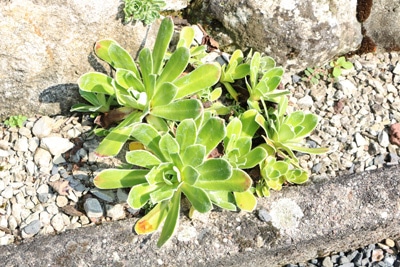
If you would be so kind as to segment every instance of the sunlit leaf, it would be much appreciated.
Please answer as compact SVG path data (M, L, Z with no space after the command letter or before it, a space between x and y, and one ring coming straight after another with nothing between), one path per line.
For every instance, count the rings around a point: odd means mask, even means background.
M197 167L197 171L200 173L199 180L204 181L210 181L227 180L232 174L232 168L230 164L225 159L221 158L214 158L206 160L202 165L201 165Z
M174 24L171 17L167 17L163 19L159 28L155 43L153 48L152 57L154 68L154 73L158 75L162 67L164 58L174 31Z
M232 193L228 191L207 191L209 197L213 204L214 204L222 208L232 211L236 211L237 209L235 204L235 200Z
M165 66L162 70L161 74L157 80L157 87L162 85L163 83L168 82L172 82L181 75L186 68L189 61L190 54L188 48L182 47L180 47L173 53Z
M176 228L178 223L180 208L181 197L181 193L179 189L174 195L171 200L167 216L165 220L163 228L156 246L160 247L164 245L171 237L175 231Z
M150 167L155 166L161 163L160 159L158 158L148 151L144 150L134 150L126 153L126 157L125 157L127 162L134 165L147 168L152 168Z
M251 212L255 209L257 204L257 200L253 193L248 190L247 191L241 192L233 192L235 198L236 204L241 210L245 210L246 211Z
M222 141L226 134L226 129L223 120L219 118L213 117L209 119L208 119L203 126L199 130L197 137L197 144L201 144L205 146L206 148L206 153L208 154Z
M150 199L150 193L151 193L159 188L159 186L157 185L150 185L146 183L141 183L143 184L139 184L132 187L128 195L127 202L129 206L135 209L138 209L144 206Z
M191 185L187 183L183 183L181 187L182 191L196 210L202 213L204 213L210 211L212 207L211 201L210 200L206 193L201 189L197 187Z
M134 228L136 233L139 234L148 234L153 232L157 230L159 226L163 223L167 215L168 211L168 202L161 202L156 205L152 210L139 220L138 220Z
M153 107L150 111L150 114L166 119L170 120L179 121L190 118L196 119L195 118L199 117L203 109L203 107L200 101L196 99L185 99L183 100L179 100L166 105Z
M187 147L194 144L196 140L197 130L197 129L196 125L194 121L190 119L185 119L179 123L177 127L175 137L176 135L176 139L180 146L181 152L185 151Z
M145 183L146 181L145 176L148 172L148 170L140 170L136 169L132 170L114 169L106 169L97 174L93 181L96 187L103 189L111 189L120 188L131 187L138 184Z
M200 66L196 69L188 74L174 81L173 84L178 87L178 92L176 98L182 98L195 93L201 90L209 87L217 83L219 80L221 70L219 65L212 63L207 63Z
M90 72L83 74L78 80L78 84L80 89L84 91L96 93L101 93L110 95L114 95L114 88L112 84L112 78L102 73L94 72Z
M249 177L247 173L239 169L234 169L231 176L225 180L209 179L211 180L198 179L194 185L205 190L216 191L240 192L243 192L249 189L252 183L252 179Z

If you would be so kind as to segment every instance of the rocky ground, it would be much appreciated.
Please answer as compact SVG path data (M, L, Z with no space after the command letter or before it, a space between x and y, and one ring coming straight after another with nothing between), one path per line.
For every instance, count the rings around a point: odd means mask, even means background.
M29 118L22 128L0 126L0 245L5 245L38 235L61 232L68 229L99 223L105 220L119 220L136 215L138 211L129 209L125 202L128 192L124 190L99 190L94 187L92 181L97 172L105 168L116 167L123 163L123 156L112 159L97 158L93 153L100 140L92 134L93 123L91 117L74 114L70 116L41 117ZM286 75L285 87L291 90L290 109L294 110L298 109L307 110L320 116L321 120L316 130L307 141L310 146L330 147L331 153L324 155L301 155L301 164L311 172L311 182L327 179L342 173L361 172L399 163L400 149L396 142L395 134L389 128L400 121L400 56L395 52L353 56L350 60L354 65L353 69L344 71L336 82L323 78L316 86L302 80L303 74ZM304 265L287 265L295 266L399 266L400 259L398 255L399 247L395 240L388 239L380 244L371 245L358 251L344 253L322 259L315 259Z

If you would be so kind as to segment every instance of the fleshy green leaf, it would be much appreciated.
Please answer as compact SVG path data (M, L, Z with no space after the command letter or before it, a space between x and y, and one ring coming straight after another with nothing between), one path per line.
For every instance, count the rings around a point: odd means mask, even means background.
M241 114L240 119L240 120L242 123L242 136L254 137L255 134L259 127L255 119L258 113L257 110L253 109L250 109Z
M78 83L80 89L87 92L100 93L111 95L114 95L114 88L112 84L112 78L102 73L94 72L89 72L84 74L79 78Z
M133 150L135 151L130 151L126 153L126 161L131 164L138 166L148 168L152 168L150 167L158 165L162 162L158 158L148 151L144 150Z
M163 69L158 79L157 80L157 87L162 84L166 82L172 82L181 75L186 68L189 61L190 54L188 48L182 47L180 47L173 53Z
M225 150L228 151L234 148L236 141L240 136L242 131L242 125L241 121L237 118L233 118L228 124L226 127L226 136L224 140L224 142Z
M200 173L199 180L206 181L215 181L224 180L226 181L232 174L232 168L230 164L224 159L220 158L213 158L207 160L201 165L197 167L197 171Z
M154 68L154 74L159 74L160 71L162 67L164 58L174 31L174 25L172 20L171 17L167 17L163 19L159 28L155 43L153 49L152 56Z
M163 246L171 237L173 234L177 226L179 217L180 207L181 197L181 193L179 189L173 196L169 205L168 214L165 220L162 231L158 240L157 245L159 247Z
M191 45L193 41L195 33L193 28L188 26L182 28L180 34L180 39L178 44L177 47L183 47L190 48Z
M183 183L181 187L182 191L196 210L202 213L204 213L210 211L212 207L212 203L207 195L203 190L199 188L186 183Z
M181 174L182 176L182 181L188 184L193 185L197 180L199 176L199 174L195 168L189 165L188 165L184 167Z
M196 99L185 99L183 100L179 100L166 105L153 107L150 111L150 114L163 118L168 120L179 121L190 118L196 119L195 118L199 117L203 109L203 107L200 101Z
M239 162L245 162L237 167L239 167L242 169L249 169L254 167L267 157L268 153L267 152L264 148L260 147L257 147L255 148L241 158L238 159Z
M197 130L197 128L195 122L191 119L185 119L179 123L177 127L175 137L176 135L176 139L180 146L181 152L185 151L187 147L194 144L196 140Z
M155 92L151 101L151 107L161 106L166 105L172 102L172 101L175 97L177 93L177 87L170 83L163 83Z
M150 199L152 203L158 203L165 200L170 200L174 194L176 190L176 185L170 185L166 184L160 187L156 190L151 193L150 194Z
M247 212L252 212L255 208L257 204L257 200L254 195L253 193L248 190L247 191L241 192L233 192L237 206L242 210L249 211Z
M236 211L237 209L235 204L235 200L233 196L232 192L224 191L209 191L207 192L210 199L214 204L222 208L232 211Z
M177 99L182 98L214 85L219 81L221 70L220 66L217 64L211 63L207 63L200 66L196 69L188 74L178 79L173 82L178 88L178 92L176 97Z
M129 139L132 129L131 127L122 127L118 128L114 128L101 142L95 151L96 154L101 157L113 156L117 155L127 140Z
M298 184L302 184L306 182L308 179L308 174L306 171L299 169L292 169L294 170L289 170L287 174L287 180L292 183Z
M146 117L146 122L153 126L157 131L162 132L167 132L169 131L169 127L166 121L163 119L159 117L154 116L150 114L149 113Z
M283 142L294 139L296 136L294 132L292 127L287 124L283 124L279 130L279 133L277 133L273 136L273 140L276 141Z
M134 72L124 69L118 69L116 70L115 79L118 84L128 90L132 88L133 89L139 92L145 92L145 88L144 85L138 76L135 75Z
M148 234L153 232L157 230L158 228L164 221L167 215L168 211L168 202L166 201L164 202L158 203L154 208L137 222L134 229L137 234Z
M96 187L103 189L110 189L130 187L146 182L145 176L148 172L148 170L140 170L136 169L132 170L112 169L106 169L97 174L93 181Z
M205 146L206 148L206 153L209 154L224 138L226 134L226 129L224 123L225 122L221 119L216 117L211 117L213 118L208 119L205 123L199 130L197 137L197 144L201 144Z
M134 126L131 134L136 140L140 142L146 147L156 154L161 160L165 160L162 152L160 151L159 146L159 141L161 137L161 136L156 129L152 126L148 124L143 123L139 123Z
M173 173L175 173L175 171L173 169L173 164L169 162L164 162L159 165L154 167L150 170L146 176L146 179L149 184L154 185L160 183L164 183L165 181L164 182L165 175Z
M171 160L171 156L169 155L179 153L180 147L179 149L179 145L177 142L171 135L167 133L168 134L163 135L160 140L159 143L159 147L164 156L167 160Z
M111 61L112 59L112 64L111 64L115 69L120 68L126 69L132 71L138 77L139 77L139 73L136 64L128 52L116 43L112 43L109 48L109 54Z
M247 173L242 170L238 169L234 169L231 176L228 179L222 180L213 179L209 180L204 180L199 178L194 185L205 190L216 191L240 192L243 192L249 189L252 184L252 180Z
M255 88L257 83L258 83L258 76L260 65L261 56L259 52L255 52L250 62L250 85L253 90ZM250 93L252 93L251 91Z
M206 157L206 147L203 145L198 144L194 144L187 147L183 153L181 153L182 155L182 160L184 164L184 165L188 165L194 167L196 167L203 163L203 162Z
M152 55L150 49L146 48L145 48L140 51L139 56L139 63L143 81L144 86L149 99L153 96L154 90L154 80L153 82L151 76L153 73L153 64Z
M150 199L150 193L151 193L159 188L159 186L157 185L150 185L146 183L142 183L144 184L139 184L132 187L128 195L127 202L130 206L131 207L135 209L138 209L144 206Z
M112 65L112 61L110 56L109 53L109 48L111 44L116 44L116 41L115 41L111 39L105 39L98 41L95 43L94 50L95 54L101 59L105 61L109 64Z
M318 123L318 116L314 114L306 114L303 121L302 125L304 128L302 131L297 134L296 138L302 137L306 137L307 136L314 130Z
M300 124L304 121L305 117L305 115L303 111L295 111L288 116L284 122L285 123L294 126L296 126Z

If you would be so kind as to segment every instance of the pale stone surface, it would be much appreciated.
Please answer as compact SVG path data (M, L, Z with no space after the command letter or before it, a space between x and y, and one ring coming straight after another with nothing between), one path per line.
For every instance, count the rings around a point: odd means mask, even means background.
M234 41L243 50L250 48L263 52L271 56L288 69L297 70L302 70L309 66L320 65L338 55L356 50L362 41L361 25L356 18L356 0L347 1L343 0L337 1L311 1L275 0L271 1L257 0L242 1L238 0L214 0L205 0L203 4L203 12L213 18L219 20L232 36Z
M71 105L78 102L79 96L76 83L79 77L86 72L95 70L103 72L109 71L108 67L99 62L93 54L93 44L100 39L109 38L114 39L135 56L141 45L152 47L158 29L159 21L147 27L140 23L123 25L122 20L123 13L120 1L95 0L85 1L76 0L67 2L43 0L32 1L24 0L0 1L0 35L4 42L0 42L0 66L3 71L0 74L0 121L14 114L23 114L28 116L36 114L47 114L52 115L69 111Z
M370 15L367 19L363 24L367 35L370 36L378 47L390 50L394 49L399 51L400 47L400 27L398 27L400 19L400 2L391 0L374 0L372 6Z
M74 145L74 144L67 139L65 138L54 136L50 136L52 137L46 137L41 140L41 142L40 146L45 149L49 151L52 155L59 155L71 149Z

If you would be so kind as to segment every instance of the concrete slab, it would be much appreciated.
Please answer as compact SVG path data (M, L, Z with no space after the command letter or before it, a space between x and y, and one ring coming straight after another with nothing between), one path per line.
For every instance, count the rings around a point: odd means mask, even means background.
M400 238L400 168L397 166L354 175L338 177L323 183L300 186L288 187L266 199L260 199L257 209L265 209L273 216L272 208L281 210L283 216L290 213L284 203L290 203L293 207L298 206L304 216L292 225L290 229L276 228L277 224L260 220L257 215L257 210L253 213L217 211L190 220L185 215L181 216L180 225L176 236L159 250L156 246L158 233L147 236L138 236L131 231L135 220L128 220L104 224L100 226L82 228L65 232L58 235L36 237L19 245L2 246L0 252L0 261L2 266L176 266L281 266L287 263L300 262L332 252L355 248L380 241L388 237L395 239Z

